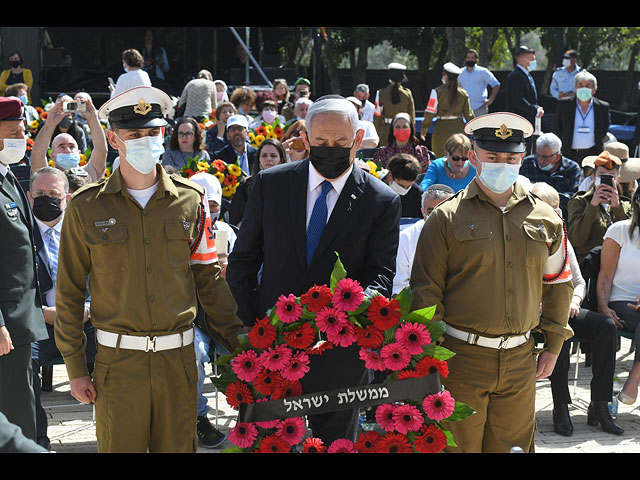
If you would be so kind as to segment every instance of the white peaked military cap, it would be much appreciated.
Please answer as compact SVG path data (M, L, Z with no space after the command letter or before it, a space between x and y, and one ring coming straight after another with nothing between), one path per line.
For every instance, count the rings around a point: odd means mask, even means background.
M150 86L138 86L125 91L113 97L102 105L98 112L100 120L106 120L114 127L127 129L150 128L161 127L167 125L165 118L170 112L173 107L171 99L163 90Z
M391 70L405 70L408 68L404 65L396 62L393 62L388 65L388 69Z
M444 72L450 73L454 75L459 75L462 73L462 69L457 66L453 63L452 62L448 62L443 65Z
M496 112L477 117L466 123L464 130L466 134L471 135L473 141L480 149L496 152L523 153L526 149L524 139L531 136L534 130L532 124L527 120L519 115L507 112Z
M199 172L189 177L189 180L201 186L206 191L206 197L208 201L215 201L217 204L222 205L222 187L220 182L217 177L206 172Z

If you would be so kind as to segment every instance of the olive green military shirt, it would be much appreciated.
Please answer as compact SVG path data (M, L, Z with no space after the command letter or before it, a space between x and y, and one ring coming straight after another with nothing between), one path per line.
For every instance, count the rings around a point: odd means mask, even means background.
M559 248L562 242L562 221L549 205L529 193L517 182L504 211L494 204L479 187L475 179L466 188L438 206L428 217L418 240L410 281L412 288L412 309L436 306L435 320L441 320L461 330L489 337L524 334L539 326L545 334L547 349L557 355L560 351L564 340L572 336L573 332L567 325L573 289L572 281L543 285L543 277L548 257Z
M468 93L459 86L455 105L451 108L449 96L449 91L447 86L443 84L435 88L437 95L437 111L434 113L425 112L423 121L421 125L421 135L425 136L433 121L433 118L437 116L440 117L454 116L464 118L467 122L475 117L471 107Z
M568 233L569 239L576 253L579 262L595 247L601 246L607 229L613 223L631 218L632 212L631 201L626 197L620 196L620 202L619 206L611 208L608 213L602 205L594 206L591 203L594 193L594 187L585 192L578 192L569 200L567 208L568 214Z
M385 118L392 119L399 113L407 113L415 125L415 105L412 93L409 89L399 85L399 94L400 100L398 104L393 104L391 98L391 92L394 85L390 85L380 90L379 89L377 99L378 103L382 109L381 115L374 115L374 125L380 139L379 147L387 145L387 141L391 124L384 121Z
M65 361L70 379L88 375L85 356L86 338L83 334L83 314L88 274L91 299L91 317L94 328L116 333L153 336L184 331L191 327L196 316L198 298L207 316L207 327L212 336L223 339L228 347L234 348L239 345L237 336L244 327L236 314L237 306L216 260L208 264L197 264L191 261L193 245L200 241L209 241L201 224L204 212L203 189L194 183L175 175L170 176L158 165L159 181L157 190L143 209L128 192L118 168L110 178L83 187L74 194L67 207L61 233L58 267L56 304L57 314L55 329L56 343Z

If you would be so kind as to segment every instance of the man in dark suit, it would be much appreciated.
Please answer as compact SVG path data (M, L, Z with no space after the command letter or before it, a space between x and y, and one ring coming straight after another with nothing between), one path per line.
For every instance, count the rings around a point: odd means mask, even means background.
M39 292L33 236L34 220L25 194L8 166L23 159L26 148L22 115L23 105L21 101L0 96L0 230L2 237L0 244L0 318L0 410L10 422L19 426L26 437L36 441L35 406L31 357L31 342L47 338Z
M575 76L576 97L564 99L557 104L553 125L553 131L562 141L562 154L580 164L586 156L597 156L604 150L604 143L610 123L609 104L594 97L597 90L597 78L588 71L583 70Z
M246 325L251 325L274 305L280 294L300 295L314 285L328 284L338 253L349 278L359 281L363 288L372 288L386 296L391 296L399 234L401 211L400 197L385 184L353 164L356 152L361 144L365 130L359 129L357 113L348 101L338 96L328 96L317 100L307 113L306 130L301 135L310 154L308 159L276 166L261 172L256 176L241 228L229 260L227 280L239 306L238 314ZM302 380L304 393L308 393L366 384L369 379L363 362L359 359L357 346L332 349L312 358L309 372ZM358 410L349 410L308 417L313 434L328 444L338 438L356 439Z
M227 137L230 142L221 149L214 153L213 159L220 159L229 164L238 164L242 169L246 175L250 175L252 170L251 168L256 160L257 152L257 148L251 146L248 142L248 124L245 115L232 115L227 121Z
M538 98L536 86L532 76L529 72L536 67L535 50L525 46L519 46L515 54L516 67L507 77L505 91L505 111L517 114L525 118L534 126L536 122L536 117L542 117L544 110L538 103ZM526 154L532 154L533 136L526 139Z

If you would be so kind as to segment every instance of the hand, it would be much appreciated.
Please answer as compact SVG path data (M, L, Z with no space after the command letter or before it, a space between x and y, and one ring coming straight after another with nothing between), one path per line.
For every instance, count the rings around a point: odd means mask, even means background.
M68 101L72 101L73 99L67 95L56 100L54 106L49 110L45 124L49 123L49 125L56 126L61 122L63 118L67 117L71 117L73 114L70 112L63 112L63 103Z
M218 261L221 267L221 274L224 279L226 276L226 271L228 264L228 254L219 254L218 257Z
M87 404L93 403L97 397L97 393L94 385L92 380L90 376L85 376L70 380L71 394L75 399L82 403Z
M549 377L553 372L558 356L548 351L542 351L538 356L538 361L536 375L536 380L540 380Z
M613 319L618 329L624 328L624 324L622 322L620 318L615 311L607 306L603 307L598 306L598 311L608 317Z
M640 296L639 296L637 297L636 298L636 303L627 303L627 306L633 310L638 311L640 310Z
M570 312L569 317L571 318L575 318L579 313L580 309L580 305L576 302L572 302L570 306Z
M542 117L544 115L544 111L543 107L540 107L539 105L538 110L536 116L537 117Z
M611 207L616 207L620 205L619 197L617 189L608 185L600 183L596 188L591 202L592 205L597 207L601 203L607 203L611 205Z
M7 354L14 349L8 329L4 326L0 326L0 356Z
M86 110L85 112L81 112L81 114L84 118L88 120L93 117L97 117L97 113L95 107L92 102L91 100L90 100L82 98L78 99L78 101L86 105Z

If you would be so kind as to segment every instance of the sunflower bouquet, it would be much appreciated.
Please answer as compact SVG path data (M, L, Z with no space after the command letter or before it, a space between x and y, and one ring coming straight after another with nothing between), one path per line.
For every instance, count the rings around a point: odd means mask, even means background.
M408 286L395 298L390 299L375 292L365 292L357 281L348 278L339 257L328 285L315 285L302 295L281 295L265 318L258 319L249 333L241 338L242 346L230 354L219 358L215 364L227 366L223 374L212 380L232 408L239 410L238 422L229 432L229 439L235 445L226 452L288 453L292 448L304 453L435 453L455 444L452 434L443 428L440 421L460 421L473 413L470 407L456 400L440 385L440 378L449 375L447 361L454 353L436 344L445 329L444 323L432 321L435 308L431 307L410 312L411 292ZM343 408L363 407L368 398L368 406L375 406L376 428L361 432L357 440L339 439L327 445L307 432L304 416L314 412L302 406L317 406L325 398L330 412L335 410L330 396L336 397L336 391L303 395L301 380L309 370L310 358L331 349L352 346L360 346L359 355L366 368L387 373L383 383L364 387L353 387L337 394L337 399L344 400L350 395L361 402ZM392 396L377 395L384 390Z
M186 165L180 171L181 176L188 178L197 173L202 172L208 173L216 177L220 181L222 188L222 195L229 200L233 198L240 182L247 176L238 165L227 163L220 159L216 159L211 162L199 161L197 157L187 157Z
M281 140L284 134L284 130L278 117L272 125L264 122L259 126L254 129L249 129L249 139L252 146L257 148L265 139L270 138Z

